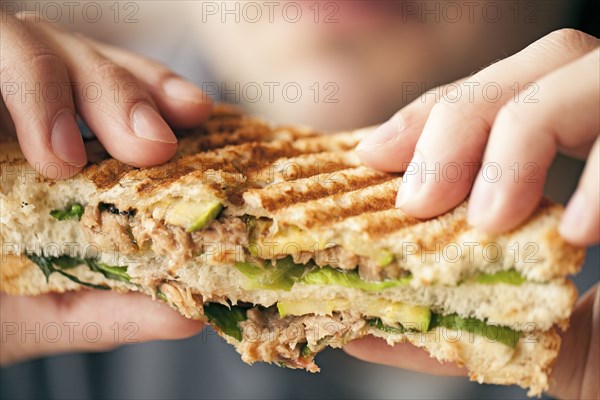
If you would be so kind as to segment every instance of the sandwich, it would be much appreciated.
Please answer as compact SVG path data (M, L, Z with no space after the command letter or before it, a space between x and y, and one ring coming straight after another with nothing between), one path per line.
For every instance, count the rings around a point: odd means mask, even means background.
M563 208L545 199L523 225L502 235L480 232L465 222L468 200L438 218L423 220L410 217L394 207L395 195L403 176L376 171L361 164L353 149L371 128L325 135L306 127L275 126L221 104L203 126L180 133L178 153L170 162L152 168L134 168L109 157L95 139L85 142L90 163L74 178L56 182L38 175L25 160L15 141L3 144L0 158L1 290L17 296L77 290L139 291L170 305L186 317L208 322L250 363L260 361L316 372L315 355L327 346L341 347L352 340L372 334L390 343L408 342L426 350L434 358L466 367L473 381L527 387L530 395L540 395L548 386L552 366L561 345L557 329L565 329L578 294L567 276L579 272L584 253L563 241L556 230Z

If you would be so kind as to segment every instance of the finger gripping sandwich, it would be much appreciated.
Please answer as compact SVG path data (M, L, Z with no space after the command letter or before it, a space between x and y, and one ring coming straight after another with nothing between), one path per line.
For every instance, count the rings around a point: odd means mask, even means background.
M428 220L413 219L394 207L395 194L403 178L399 175L379 172L362 165L352 150L369 129L325 135L306 128L273 126L220 105L205 125L181 135L178 153L171 162L152 168L133 168L108 157L94 140L86 143L91 164L69 180L53 181L34 173L14 143L2 144L0 215L2 250L2 291L28 295L88 288L97 290L140 291L169 304L187 317L209 321L247 362L263 361L318 372L314 356L326 346L340 347L351 340L372 334L391 343L410 342L428 351L432 357L466 366L473 381L524 386L537 396L545 389L561 342L555 328L565 328L577 295L566 275L579 271L584 253L566 244L556 232L562 208L545 200L521 227L499 236L479 232L466 223L466 202L444 215Z

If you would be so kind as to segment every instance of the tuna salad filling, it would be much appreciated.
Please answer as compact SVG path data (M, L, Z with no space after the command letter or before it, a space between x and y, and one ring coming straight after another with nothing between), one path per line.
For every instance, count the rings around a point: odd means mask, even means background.
M151 251L168 259L183 263L210 251L209 246L230 245L241 249L242 257L229 260L223 255L222 260L234 266L245 278L241 286L245 291L264 290L291 291L295 285L310 285L346 287L366 292L379 293L391 288L407 285L411 282L411 275L399 267L392 254L383 253L377 260L358 255L339 246L310 248L310 243L303 242L303 233L298 227L283 227L274 232L273 222L264 218L226 216L219 204L197 214L193 221L184 220L185 209L173 211L167 219L154 218L151 214L128 210L119 210L111 205L85 206L73 205L63 210L52 210L52 216L60 220L70 219L79 220L89 239L106 248L126 253ZM315 354L327 346L340 347L352 339L371 334L406 338L412 334L425 334L441 328L467 332L514 349L523 333L505 326L496 325L480 319L462 317L454 313L445 314L432 310L429 305L408 304L377 297L354 305L346 298L335 298L323 301L306 298L280 299L269 307L243 302L243 297L234 304L227 298L206 297L182 283L164 277L149 288L155 297L171 305L190 318L206 319L235 345L246 362L262 361L275 362L283 366L319 371L313 361ZM138 285L128 274L126 266L110 266L96 260L64 256L48 257L30 254L29 258L38 265L46 277L56 272L80 284L100 289L110 287L83 282L68 270L82 264L110 279ZM525 280L515 269L491 274L480 274L470 278L480 283L522 284ZM282 247L282 238L296 245L298 250L289 254ZM266 254L267 245L274 237L276 241Z
M327 347L341 347L352 340L370 333L381 336L396 335L426 335L437 329L444 329L468 333L482 337L491 342L497 342L513 350L523 334L507 327L488 324L484 321L472 318L462 318L455 314L444 315L428 312L421 315L421 325L403 324L386 325L379 319L351 310L335 311L326 315L318 315L311 313L292 315L282 313L280 305L267 308L254 306L226 305L215 303L206 303L204 307L204 313L213 326L229 337L244 357L244 361L251 363L258 360L263 360L294 368L303 368L313 372L319 371L313 361L315 354Z
M316 266L329 270L346 271L364 281L375 282L401 281L410 278L410 273L401 266L392 253L381 249L378 257L374 258L358 254L334 243L320 243L295 226L277 227L271 219L246 216L233 216L225 214L220 202L208 203L206 207L197 211L197 205L182 201L162 214L162 218L157 218L150 212L141 213L134 210L120 210L109 204L89 205L85 207L78 204L71 205L62 210L52 210L51 215L59 220L78 219L88 239L106 250L119 252L126 255L147 251L166 258L172 267L176 268L199 256L210 256L211 262L234 263L239 270L248 272L249 268L240 265L275 266L279 260L291 257L295 264L306 266L307 270ZM483 283L498 283L520 284L526 280L517 272L510 270L491 274L482 274L468 279L476 279Z

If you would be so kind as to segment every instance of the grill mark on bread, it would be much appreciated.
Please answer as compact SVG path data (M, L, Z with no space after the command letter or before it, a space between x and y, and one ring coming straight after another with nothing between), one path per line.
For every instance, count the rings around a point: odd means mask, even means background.
M223 131L216 133L211 133L206 127L200 139L194 136L182 139L182 148L181 155L193 154L198 152L212 150L231 145L237 145L250 142L261 141L265 141L270 139L271 133L266 125L255 125L248 127L241 126L237 123L230 126L220 126L216 128Z
M317 160L322 152L336 154L341 159L350 160L351 156L344 154L353 148L364 134L360 132L335 134L325 137L310 129L287 127L272 128L261 120L226 110L221 106L202 127L182 132L177 154L172 161L156 167L136 169L113 159L108 159L87 168L83 173L101 190L107 190L120 183L127 185L139 182L134 188L139 195L149 195L160 188L164 188L190 173L197 170L218 170L232 173L236 172L248 177L248 188L263 186L271 182L257 175L257 172L271 166L276 161L314 154ZM298 178L308 177L321 172L333 172L348 166L356 165L356 160L347 164L336 163L298 170ZM223 197L240 198L243 189L238 187L231 193L225 193ZM293 176L287 180L294 180Z
M340 222L351 217L395 208L396 192L401 178L394 178L369 187L330 196L280 209L275 212L275 216L278 220L310 229Z
M101 190L105 190L109 189L118 183L126 174L134 169L133 167L113 159L109 159L103 161L98 164L94 164L83 170L83 172L86 177L93 182L96 187Z
M287 181L291 181L306 178L320 174L333 172L359 166L360 164L357 156L353 153L321 152L323 153L316 153L302 154L295 157L278 159L262 168L256 172L255 176L266 184Z
M251 175L253 171L259 170L276 159L298 155L299 152L286 142L271 143L254 142L233 146L229 146L213 151L185 156L178 160L156 167L135 171L126 178L138 179L142 182L135 187L139 194L147 195L157 190L168 186L183 177L194 173L200 182L204 183L211 178L206 176L209 171L216 171L245 176Z
M355 223L357 222L361 223L360 230L372 238L381 237L390 233L403 230L418 224L423 221L409 216L398 209L389 209L381 211L349 218L347 221L350 220Z
M274 211L291 205L350 191L370 186L390 179L392 175L362 167L321 174L293 181L272 184L263 189L251 189L244 194L244 199L257 207L261 207L269 211Z

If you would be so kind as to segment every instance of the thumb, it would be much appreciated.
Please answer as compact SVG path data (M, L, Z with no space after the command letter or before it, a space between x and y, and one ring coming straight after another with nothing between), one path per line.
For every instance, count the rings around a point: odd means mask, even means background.
M30 358L63 352L82 351L104 351L123 344L136 343L152 340L186 338L199 332L202 328L202 322L187 319L165 305L139 293L121 294L114 292L84 290L79 292L70 292L62 294L49 294L32 297L1 294L0 311L2 326L2 352L0 352L0 365Z
M562 340L561 349L554 367L551 380L549 394L558 398L598 398L599 392L598 372L600 368L600 286L596 283L580 300L571 316L569 329L562 334Z

